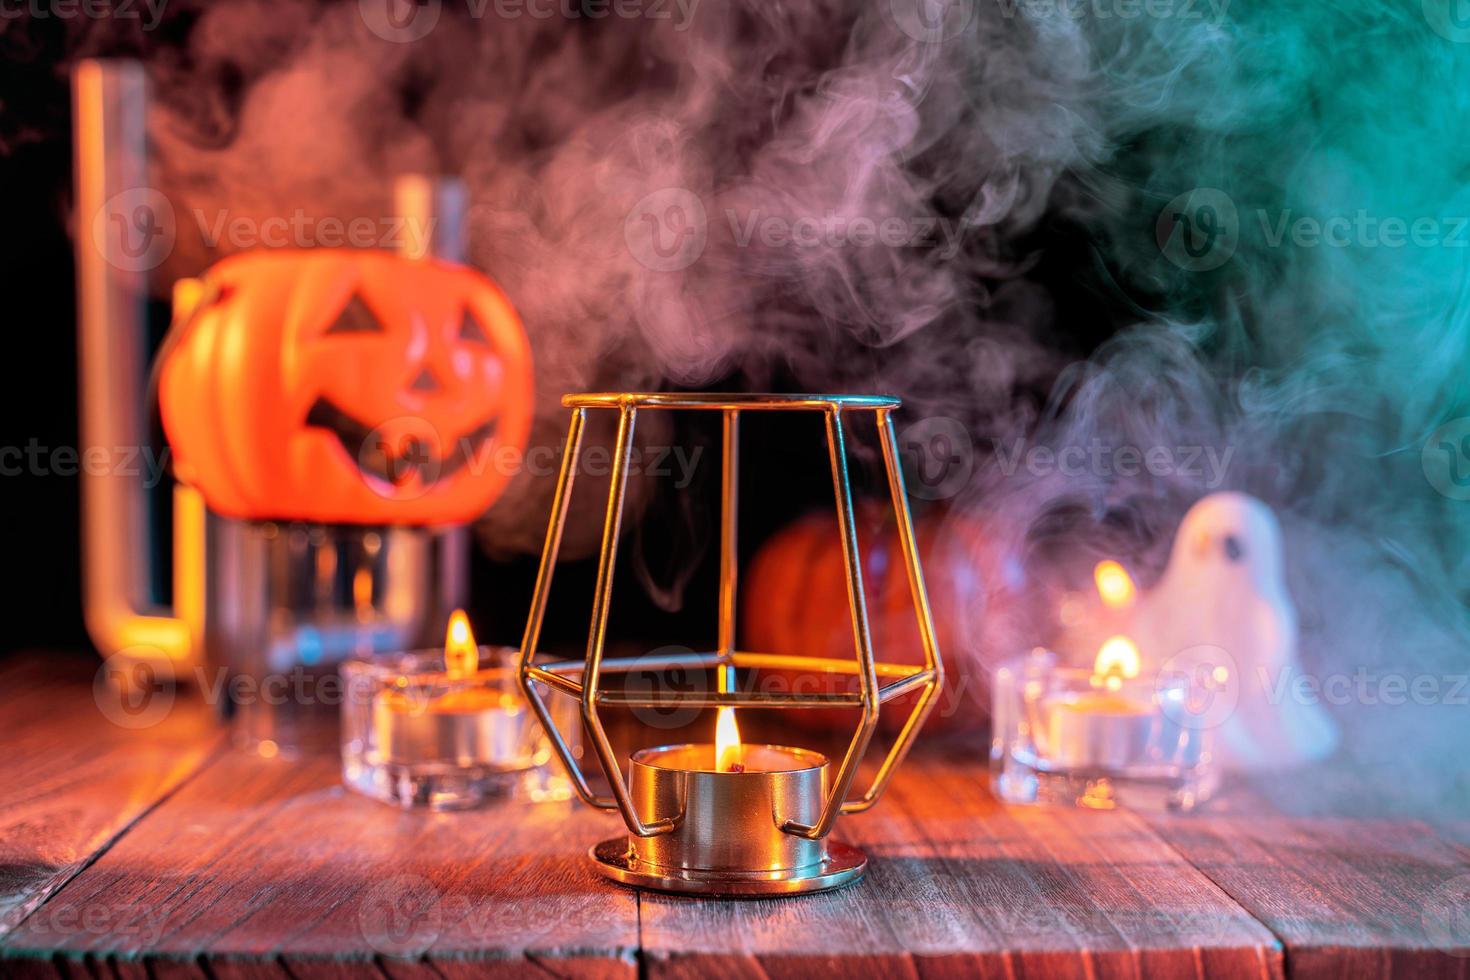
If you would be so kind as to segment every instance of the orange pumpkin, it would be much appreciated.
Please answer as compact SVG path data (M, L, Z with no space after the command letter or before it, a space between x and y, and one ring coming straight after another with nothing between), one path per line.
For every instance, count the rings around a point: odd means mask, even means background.
M999 542L978 519L966 516L936 514L916 521L915 531L941 655L946 669L945 688L925 728L932 732L975 729L988 715L984 678L972 653L983 620L1019 591L1019 563L1004 559ZM817 512L793 523L765 542L743 577L742 649L780 654L844 658L855 657L843 554L835 516ZM879 522L873 508L860 509L859 541L874 655L880 661L922 664L922 649L896 526L891 516ZM762 682L809 692L856 689L852 682L814 673L783 671ZM844 709L813 709L787 712L796 724L830 730L853 721L854 714ZM881 727L892 734L903 724L913 707L912 696L884 704L880 717Z
M304 520L328 523L433 525L471 521L492 503L512 473L503 448L524 449L533 414L530 347L517 314L499 288L474 270L442 261L411 261L386 252L363 250L261 250L226 258L178 293L193 300L181 305L161 362L158 398L178 477L198 488L213 511L235 518Z

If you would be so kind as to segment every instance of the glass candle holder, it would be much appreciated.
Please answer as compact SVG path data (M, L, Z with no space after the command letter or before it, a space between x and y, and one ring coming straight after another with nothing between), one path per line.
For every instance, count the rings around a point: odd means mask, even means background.
M572 788L564 776L551 770L551 748L541 726L518 688L515 665L520 652L512 648L478 647L480 668L463 676L449 673L443 651L429 650L346 662L341 666L347 689L342 714L343 781L350 788L382 801L405 807L423 806L433 809L463 809L498 800L517 799L537 802L570 798ZM574 721L563 730L577 731Z
M1013 803L1057 803L1105 810L1120 806L1187 811L1210 797L1219 781L1212 757L1212 734L1194 708L1211 692L1197 689L1207 680L1175 673L1101 678L1092 669L1062 665L1054 652L1039 650L1002 666L995 676L991 766L993 787L1000 798Z

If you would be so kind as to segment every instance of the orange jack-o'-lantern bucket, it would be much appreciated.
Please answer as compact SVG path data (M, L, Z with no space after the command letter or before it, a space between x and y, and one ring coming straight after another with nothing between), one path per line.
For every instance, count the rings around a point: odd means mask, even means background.
M175 326L160 360L159 403L178 478L200 490L212 511L231 518L367 525L443 525L470 522L491 504L507 481L528 436L532 413L532 376L528 341L513 307L494 284L470 268L435 260L413 261L385 252L361 250L267 250L231 256L176 291Z
M205 551L203 644L208 659L262 685L354 655L411 647L441 628L439 594L462 571L463 551L446 542L445 529L471 522L492 503L512 475L528 436L533 411L530 348L519 319L503 293L483 275L455 263L362 250L271 250L239 254L176 286L174 323L157 363L159 405L178 480L200 493L211 514ZM297 709L241 702L237 716L238 740L273 755L299 743Z

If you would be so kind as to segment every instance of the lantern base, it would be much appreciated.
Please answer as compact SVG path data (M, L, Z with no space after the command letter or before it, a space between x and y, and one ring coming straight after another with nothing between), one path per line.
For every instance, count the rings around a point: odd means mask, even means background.
M864 851L840 841L828 840L826 846L827 856L819 863L804 868L776 871L740 871L667 868L637 861L632 857L627 835L600 842L588 852L601 874L619 883L638 888L681 894L736 898L802 894L830 890L858 881L866 869L867 859Z

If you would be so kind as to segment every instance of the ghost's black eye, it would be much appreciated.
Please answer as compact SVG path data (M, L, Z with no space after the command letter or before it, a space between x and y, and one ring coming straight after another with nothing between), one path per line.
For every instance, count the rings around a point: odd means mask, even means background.
M1223 549L1228 560L1232 562L1238 562L1244 557L1245 551L1244 547L1238 538L1233 535L1227 535L1223 541Z

